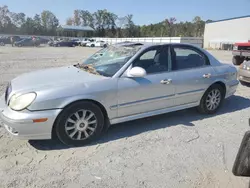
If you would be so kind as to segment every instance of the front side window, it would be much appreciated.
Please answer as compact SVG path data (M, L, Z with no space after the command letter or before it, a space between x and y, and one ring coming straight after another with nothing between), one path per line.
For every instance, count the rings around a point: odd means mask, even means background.
M199 52L191 47L185 46L175 46L173 47L172 56L172 69L175 70L180 70L194 68L201 67L207 65L207 61L206 57L203 53Z
M133 67L139 67L144 68L148 75L149 74L153 74L168 71L168 57L169 59L168 52L168 48L166 47L156 47L154 48L153 48L144 52L138 59L133 62Z
M132 57L138 52L141 47L139 46L112 46L105 48L97 52L86 60L84 61L82 65L77 65L77 67L94 74L97 74L108 77L111 77L125 65L129 60Z

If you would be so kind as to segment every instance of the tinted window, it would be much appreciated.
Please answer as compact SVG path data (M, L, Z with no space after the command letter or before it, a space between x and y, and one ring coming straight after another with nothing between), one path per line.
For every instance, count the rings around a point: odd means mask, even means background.
M199 52L191 47L181 46L175 47L174 45L172 54L172 64L173 70L178 70L194 68L201 67L207 65L206 61L207 61L205 56L203 53Z
M133 64L133 68L134 67L136 66L141 67L146 70L147 74L151 74L156 73L168 71L168 48L158 47L156 47L143 53Z

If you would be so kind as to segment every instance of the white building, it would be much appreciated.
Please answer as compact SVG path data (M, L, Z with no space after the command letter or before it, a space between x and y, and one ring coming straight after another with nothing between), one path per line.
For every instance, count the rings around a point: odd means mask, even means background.
M206 48L219 49L223 49L228 48L225 46L232 46L234 43L239 42L248 42L249 39L250 41L250 15L246 16L240 17L237 17L228 19L220 20L209 23L205 24L204 41L203 47Z

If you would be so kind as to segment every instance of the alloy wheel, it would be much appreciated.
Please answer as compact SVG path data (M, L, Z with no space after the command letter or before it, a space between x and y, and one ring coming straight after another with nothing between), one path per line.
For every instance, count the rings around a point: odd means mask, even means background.
M214 110L219 107L221 100L221 93L219 89L215 89L211 90L208 94L206 99L206 103L207 109L211 111Z
M73 140L84 140L91 136L95 131L97 126L97 119L95 115L92 111L88 110L80 110L70 115L66 121L65 126L65 130L68 136Z

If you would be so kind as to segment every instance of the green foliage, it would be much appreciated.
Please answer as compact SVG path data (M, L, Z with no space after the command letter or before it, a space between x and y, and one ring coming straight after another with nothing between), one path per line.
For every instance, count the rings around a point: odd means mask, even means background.
M78 9L73 11L73 16L68 18L66 21L66 25L87 26L91 27L96 31L87 34L90 35L100 37L172 37L176 36L195 37L203 37L205 23L211 22L212 20L203 21L199 16L195 17L192 22L179 22L178 24L176 18L172 17L163 21L159 23L141 26L137 25L133 22L133 15L129 14L124 17L119 17L115 14L105 9L103 10L98 10L92 13L87 10L82 10ZM47 35L54 36L59 35L61 36L65 34L63 30L59 25L59 21L55 15L49 10L45 10L41 13L36 15L32 18L27 16L23 13L16 13L10 12L7 6L2 6L0 9L0 33L15 34L43 35ZM82 36L85 34L82 32L74 32L73 34L76 36Z

